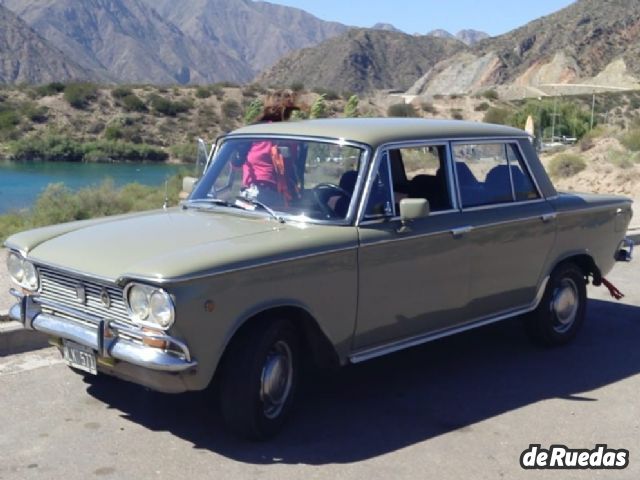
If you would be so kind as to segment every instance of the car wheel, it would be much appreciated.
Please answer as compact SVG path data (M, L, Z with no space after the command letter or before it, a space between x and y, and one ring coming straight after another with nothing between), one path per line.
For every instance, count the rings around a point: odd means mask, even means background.
M299 377L299 344L298 335L291 323L283 320L273 321L264 319L240 332L232 342L223 360L219 389L221 413L226 426L232 433L247 439L259 440L271 437L279 431L290 413Z
M586 311L586 279L581 269L572 263L566 263L557 267L551 275L541 302L536 309L527 316L526 321L527 332L536 343L548 346L564 345L574 338L584 322Z

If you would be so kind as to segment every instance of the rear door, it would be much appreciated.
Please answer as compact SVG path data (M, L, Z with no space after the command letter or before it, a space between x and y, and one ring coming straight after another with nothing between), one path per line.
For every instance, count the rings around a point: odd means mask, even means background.
M469 227L466 236L470 257L470 290L469 321L530 306L534 302L547 256L554 244L556 232L555 213L551 205L543 197L527 166L518 142L513 140L477 142L452 142L452 151L458 187L462 223Z

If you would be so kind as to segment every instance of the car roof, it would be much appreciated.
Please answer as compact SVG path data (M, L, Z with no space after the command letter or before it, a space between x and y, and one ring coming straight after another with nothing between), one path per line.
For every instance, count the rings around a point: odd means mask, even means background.
M376 147L386 143L403 141L440 139L451 140L467 138L498 137L523 137L527 136L526 132L515 128L497 125L466 121L405 118L338 118L336 119L324 119L255 124L235 130L229 135L286 135L320 137L350 141L366 144Z

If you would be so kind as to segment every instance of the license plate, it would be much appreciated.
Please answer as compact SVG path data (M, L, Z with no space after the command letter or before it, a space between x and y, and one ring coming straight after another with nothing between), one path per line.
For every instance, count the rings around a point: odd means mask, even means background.
M68 365L72 367L95 375L97 374L96 361L96 354L92 349L76 343L68 341L63 341L63 356Z

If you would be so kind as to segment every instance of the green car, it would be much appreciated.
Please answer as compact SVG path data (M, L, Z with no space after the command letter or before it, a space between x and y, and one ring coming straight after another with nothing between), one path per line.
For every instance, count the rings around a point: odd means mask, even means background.
M587 281L599 285L618 260L629 260L633 246L624 236L632 215L631 201L623 197L558 193L547 176L526 133L509 127L466 122L407 119L332 119L252 125L219 138L189 196L179 207L52 226L20 233L7 239L9 272L18 287L11 292L19 301L9 313L27 328L47 333L75 372L112 375L163 392L174 393L204 389L215 384L224 421L235 432L248 438L265 438L279 431L289 412L305 365L328 367L356 363L504 319L523 315L531 338L548 345L565 344L576 335L585 318Z

